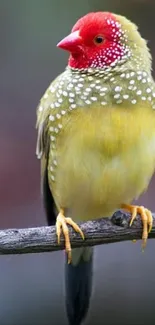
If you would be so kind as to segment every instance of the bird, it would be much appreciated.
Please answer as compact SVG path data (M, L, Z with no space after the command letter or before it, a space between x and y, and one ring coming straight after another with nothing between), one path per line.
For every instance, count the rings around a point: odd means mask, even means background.
M142 38L137 26L124 16L109 12L91 12L78 19L68 36L64 37L56 46L60 49L69 52L68 64L63 72L52 82L44 93L37 107L37 125L38 133L36 151L37 156L41 161L41 180L43 197L48 223L56 226L57 239L59 244L61 233L64 237L67 262L66 267L66 272L70 319L70 324L79 324L85 316L91 289L93 252L92 248L84 247L72 249L69 233L69 225L84 239L84 234L77 222L109 217L118 209L123 209L131 213L130 227L139 213L143 224L142 234L142 248L146 246L149 233L152 228L153 220L151 211L143 206L134 205L131 203L147 190L155 169L155 85L152 75L152 58L146 40ZM87 297L85 306L82 310L82 302ZM53 215L52 210L53 205L57 214Z

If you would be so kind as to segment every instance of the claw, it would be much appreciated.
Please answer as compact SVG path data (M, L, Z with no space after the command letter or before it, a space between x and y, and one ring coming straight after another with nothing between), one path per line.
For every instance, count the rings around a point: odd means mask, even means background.
M64 215L64 211L61 209L57 217L56 224L56 232L57 236L58 244L60 244L60 236L62 231L65 239L65 249L67 253L68 257L68 263L71 263L71 245L70 241L69 230L67 224L68 224L73 227L73 229L81 235L82 239L84 239L84 235L82 231L78 225L70 218L66 218Z
M151 231L153 224L153 219L151 211L147 209L142 206L136 206L124 204L122 204L122 208L127 210L132 213L131 214L130 226L132 226L133 221L134 221L137 216L137 214L140 214L142 221L143 226L142 239L142 249L143 251L146 246L147 241L149 232Z

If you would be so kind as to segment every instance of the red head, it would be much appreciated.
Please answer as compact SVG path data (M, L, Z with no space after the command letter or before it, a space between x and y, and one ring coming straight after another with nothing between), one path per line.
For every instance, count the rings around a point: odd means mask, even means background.
M100 68L109 67L115 65L119 61L127 57L130 53L129 49L126 44L126 40L125 35L122 29L121 30L121 25L114 14L106 12L98 12L94 13L90 13L86 15L77 21L72 30L71 34L64 38L57 46L61 48L70 52L69 62L69 66L76 68L90 68L88 67Z

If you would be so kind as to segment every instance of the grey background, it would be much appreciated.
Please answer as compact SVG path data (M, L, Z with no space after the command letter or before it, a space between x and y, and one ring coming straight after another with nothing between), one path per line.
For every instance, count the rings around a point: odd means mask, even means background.
M155 1L147 0L129 0L123 1L101 0L79 1L64 0L0 0L0 153L0 228L40 226L46 223L40 199L39 163L35 156L36 133L35 129L36 115L36 107L40 98L52 79L64 69L67 62L67 54L56 48L56 44L63 37L68 34L72 26L80 16L94 10L111 11L125 15L139 25L140 30L144 37L148 40L152 55L155 57L155 39L154 34L155 22ZM155 240L150 240L143 255L139 240L135 245L131 242L101 246L96 248L94 268L94 288L88 317L85 324L128 325L155 325L154 303L155 293ZM0 325L56 325L67 324L64 305L64 284L63 280L64 264L64 253L54 253L19 256L0 256ZM155 211L154 195L155 183L155 177L149 187L147 193L140 198L139 202ZM155 58L153 66L155 67Z

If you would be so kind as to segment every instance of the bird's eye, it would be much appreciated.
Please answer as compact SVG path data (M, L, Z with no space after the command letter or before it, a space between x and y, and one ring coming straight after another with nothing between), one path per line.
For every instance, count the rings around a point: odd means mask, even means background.
M94 43L98 45L102 44L104 41L104 37L101 35L99 35L94 38Z

